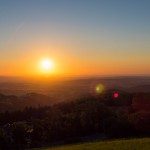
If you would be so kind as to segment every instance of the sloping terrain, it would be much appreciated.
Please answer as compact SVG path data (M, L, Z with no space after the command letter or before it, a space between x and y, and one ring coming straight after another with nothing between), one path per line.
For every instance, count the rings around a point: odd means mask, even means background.
M150 148L150 138L145 138L141 139L136 139L120 140L108 141L102 142L104 141L100 142L95 142L80 144L68 146L63 146L51 148L46 148L32 149L35 150L149 150Z

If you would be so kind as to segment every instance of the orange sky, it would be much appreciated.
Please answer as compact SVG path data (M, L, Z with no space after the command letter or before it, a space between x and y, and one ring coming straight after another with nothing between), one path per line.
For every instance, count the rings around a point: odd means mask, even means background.
M146 69L150 66L148 61L146 65L144 61L145 60L138 60L132 56L125 56L124 54L124 57L120 56L116 57L109 56L104 56L104 57L100 55L96 56L94 53L92 58L88 56L82 57L71 53L67 53L67 50L60 50L57 48L49 48L51 49L56 49L56 51L49 53L47 49L45 48L40 48L39 50L36 48L29 53L18 54L18 56L14 56L14 58L10 58L13 56L7 56L7 59L5 59L1 62L0 66L1 70L1 75L14 76L32 76L47 75L77 76L75 75L82 76L86 76L91 75L89 76L104 75L129 75L140 74L142 73L147 75L150 71ZM40 64L45 58L48 58L53 61L53 67L48 72L44 71ZM62 53L60 52L58 51L62 51Z

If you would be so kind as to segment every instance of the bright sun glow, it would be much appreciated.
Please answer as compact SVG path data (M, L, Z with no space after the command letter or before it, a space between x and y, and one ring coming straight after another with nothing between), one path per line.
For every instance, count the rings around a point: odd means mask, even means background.
M41 64L43 69L46 70L50 70L52 68L53 64L51 60L48 59L44 59L46 60L43 60Z

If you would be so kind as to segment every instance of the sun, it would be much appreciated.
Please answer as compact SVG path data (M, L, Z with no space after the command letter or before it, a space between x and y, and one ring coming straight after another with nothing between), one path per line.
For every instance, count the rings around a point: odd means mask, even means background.
M50 70L53 66L53 62L49 59L44 59L41 63L41 65L42 69L46 70Z

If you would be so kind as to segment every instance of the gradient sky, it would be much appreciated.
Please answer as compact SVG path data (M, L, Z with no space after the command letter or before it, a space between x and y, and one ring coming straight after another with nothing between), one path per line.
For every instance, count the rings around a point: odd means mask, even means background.
M150 75L150 0L0 0L0 75L14 76L27 75L38 75L42 72L39 67L40 61L44 58L49 58L53 60L54 64L51 74L62 75L135 75Z

